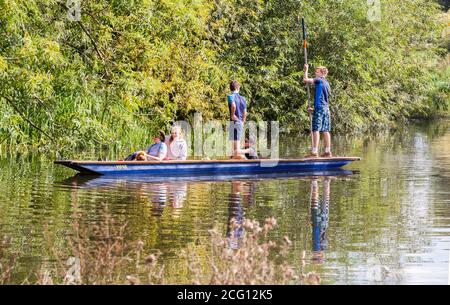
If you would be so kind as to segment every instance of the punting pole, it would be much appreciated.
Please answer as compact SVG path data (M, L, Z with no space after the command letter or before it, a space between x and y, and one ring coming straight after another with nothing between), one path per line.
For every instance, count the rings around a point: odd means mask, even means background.
M307 64L308 64L307 43L307 38L306 27L304 17L302 17L302 23L303 39L304 59L304 63ZM310 127L311 143L311 147L313 147L312 123L312 115L310 112L309 114ZM311 105L310 88L309 84L307 82L306 86L307 90L308 102L308 107L309 109Z

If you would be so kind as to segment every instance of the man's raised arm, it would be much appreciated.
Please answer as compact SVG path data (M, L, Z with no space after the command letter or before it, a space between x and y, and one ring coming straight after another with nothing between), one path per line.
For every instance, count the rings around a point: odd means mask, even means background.
M303 82L308 84L312 84L314 83L314 79L308 77L308 70L309 66L310 65L306 64L304 66L304 71Z

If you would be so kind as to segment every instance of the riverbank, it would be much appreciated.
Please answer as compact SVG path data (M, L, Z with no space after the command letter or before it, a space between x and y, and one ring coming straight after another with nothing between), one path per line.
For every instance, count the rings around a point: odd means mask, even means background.
M0 144L0 157L7 158L27 159L29 157L39 155L39 159L43 161L53 161L59 159L88 160L118 160L123 158L130 152L134 151L139 148L143 148L149 145L147 137L142 137L142 139L136 139L136 144L132 143L112 142L108 145L94 145L90 147L76 147L72 150L62 149L58 150L57 148L52 146L39 148L32 145L29 146L25 144L9 146ZM336 138L337 143L342 138L353 138L368 139L389 134L393 135L397 132L405 132L410 126L421 125L445 125L450 119L448 116L440 116L432 119L412 118L407 122L393 122L392 125L381 128L372 128L364 131L347 133L338 133L332 132L332 138ZM299 131L296 127L288 128L281 126L279 139L293 139L292 144L294 151L300 147L301 154L291 157L299 157L307 154L309 147L308 140L310 136L309 132ZM194 158L192 148L189 153L189 158ZM226 129L224 133L226 137L223 141L227 141ZM280 148L281 152L285 150L290 148ZM227 158L224 156L217 156L217 158ZM190 138L193 139L195 135L193 133Z
M384 128L394 122L402 125L410 116L430 117L437 113L448 113L450 67L448 63L448 25L437 2L423 0L412 2L388 0L374 8L361 4L359 0L345 0L338 4L324 1L220 1L202 0L186 6L182 0L166 2L132 2L119 5L112 3L82 3L79 21L68 18L66 6L54 2L42 6L31 0L23 5L4 3L0 9L1 27L4 34L0 39L0 144L23 150L60 153L65 156L73 151L104 147L115 151L142 145L148 135L162 128L167 129L175 120L192 120L195 112L201 113L205 119L227 120L226 96L230 79L238 79L242 84L242 93L249 102L249 120L278 121L282 127L308 131L307 96L302 80L303 72L302 34L299 21L302 13L308 25L310 66L324 65L328 67L332 93L333 131L344 134Z

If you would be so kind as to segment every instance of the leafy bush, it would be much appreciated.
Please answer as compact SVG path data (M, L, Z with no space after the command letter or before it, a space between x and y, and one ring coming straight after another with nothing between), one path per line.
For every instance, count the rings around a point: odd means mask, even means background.
M68 19L66 1L6 0L0 3L0 98L0 143L11 146L56 151L69 156L76 149L81 150L92 147L113 147L121 150L143 145L147 135L180 119L191 119L194 112L201 112L204 118L227 119L226 97L229 79L241 80L243 93L249 100L250 119L278 120L284 126L301 130L309 129L306 107L306 93L302 82L303 56L300 17L305 16L308 28L310 65L328 65L333 93L331 104L335 132L365 131L370 128L384 128L394 122L402 122L411 117L431 117L435 115L448 115L449 88L448 81L449 69L445 30L447 13L442 19L438 2L385 0L381 2L381 20L369 21L368 6L356 0L335 1L259 0L195 0L81 1L81 20L75 21Z

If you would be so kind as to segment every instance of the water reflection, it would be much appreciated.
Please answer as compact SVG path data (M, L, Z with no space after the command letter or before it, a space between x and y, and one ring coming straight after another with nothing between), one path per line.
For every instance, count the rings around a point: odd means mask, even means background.
M243 225L245 219L246 211L257 205L257 186L264 181L269 182L279 180L297 180L310 182L310 211L307 226L312 226L313 250L313 261L323 262L323 252L327 247L326 230L328 226L328 211L330 192L330 185L331 177L344 177L351 176L359 171L341 170L304 173L286 173L274 175L270 174L252 175L240 175L236 179L236 175L217 175L186 177L181 176L165 177L154 177L134 175L128 176L104 176L76 175L61 182L60 185L64 187L68 186L73 197L77 195L80 189L93 189L97 192L103 190L109 193L114 192L130 195L142 199L150 204L152 216L163 216L166 207L170 207L170 214L174 216L180 216L188 198L188 194L193 192L196 187L203 189L206 184L221 181L228 184L227 206L227 229L225 234L229 239L229 247L235 249L240 247L242 238L245 232ZM323 196L319 197L319 186L322 180Z
M226 227L233 217L242 223L246 218L261 221L272 216L277 219L278 226L271 237L278 243L283 236L288 236L292 242L292 252L289 257L291 264L300 265L306 260L305 272L317 270L326 284L400 283L405 284L448 284L450 225L450 206L449 195L450 175L450 120L430 124L409 126L383 134L355 138L335 136L333 146L339 155L359 155L363 160L348 167L360 169L360 174L345 178L346 171L341 171L340 176L327 181L326 176L313 173L293 174L181 177L99 177L77 176L61 181L74 174L72 170L53 165L51 161L38 155L29 158L18 156L0 157L0 240L4 237L11 237L12 245L8 253L18 258L18 269L14 271L15 283L21 283L37 266L50 260L43 231L44 225L55 237L55 245L62 254L67 252L67 233L71 232L74 215L80 213L83 217L79 220L88 225L96 225L104 218L105 206L118 225L128 224L127 241L133 242L142 239L149 250L158 249L165 253L164 262L167 266L167 282L175 284L189 282L183 275L180 251L188 246L195 248L199 260L207 267L211 255L207 250L210 229L219 222L223 235L240 237L245 233L241 230L227 231ZM301 148L309 144L295 136L285 136L280 143L280 156L291 157L302 155ZM386 278L381 271L390 270Z
M308 260L314 263L323 263L325 260L325 253L328 248L328 242L327 231L329 224L330 191L331 181L334 178L328 174L322 177L318 176L304 177L301 179L308 181L310 190L309 203L309 217L306 222L306 226L311 235L311 258ZM237 249L241 247L242 239L245 233L243 225L245 218L246 211L256 205L256 193L257 181L243 181L237 180L231 182L230 187L227 229L226 235L231 249ZM306 263L306 245L304 245L303 252L303 268ZM307 242L307 236L304 236L304 242Z
M232 181L247 181L251 180L256 181L263 179L274 179L279 180L283 179L296 178L325 177L325 176L342 177L348 176L359 173L359 170L338 169L333 170L321 171L291 172L279 172L271 173L249 174L217 174L195 175L178 175L156 176L135 174L127 175L107 175L101 176L95 175L77 174L58 183L61 186L67 186L84 188L95 187L101 187L118 184L119 182L130 183L156 183L189 182L209 182Z
M188 182L173 182L171 183L141 183L142 187L148 195L149 201L152 205L152 211L154 216L161 216L164 210L164 206L169 206L174 209L172 214L178 214L180 213L179 209L183 208L187 197L188 189Z
M172 207L172 215L180 215L181 211L185 204L188 192L188 181L157 182L153 182L145 177L132 177L132 179L127 179L127 177L122 177L116 176L112 177L85 175L78 174L61 182L60 185L65 186L70 186L72 199L78 194L79 189L86 189L93 188L97 190L113 191L134 195L139 198L146 197L152 208L152 215L157 216L161 216L166 206Z
M323 177L317 172L315 176L307 177L302 177L302 180L310 181L310 198L309 202L310 218L307 223L308 229L311 225L312 235L312 262L321 263L324 261L324 252L328 247L327 231L329 223L330 187L332 177L344 176L349 176L354 173L351 171L345 171L345 175L343 172L329 173L331 172L323 173ZM246 210L256 205L256 193L257 181L244 181L236 180L231 182L229 198L228 215L227 230L226 235L229 239L229 247L233 249L238 249L241 245L241 240L245 232L243 225ZM322 188L322 196L320 196L320 183ZM305 245L304 250L307 250Z
M321 197L320 196L319 183L321 182L316 178L312 178L310 184L310 210L311 214L312 236L312 243L313 261L318 262L324 262L324 252L328 247L328 243L327 234L329 214L330 194L330 177L326 177L322 179L322 189L323 193Z
M226 235L229 241L229 247L233 249L238 249L241 245L241 240L244 234L244 230L243 223L245 214L244 210L256 204L255 196L257 181L241 181L237 180L231 182L229 198L227 230Z

